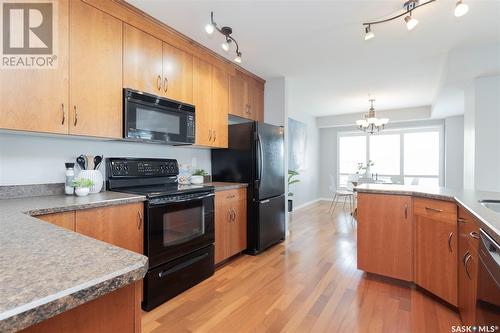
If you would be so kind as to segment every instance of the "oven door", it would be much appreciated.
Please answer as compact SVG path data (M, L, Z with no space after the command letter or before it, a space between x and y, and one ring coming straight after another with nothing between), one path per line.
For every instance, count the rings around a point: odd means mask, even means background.
M478 273L476 304L476 324L481 327L494 327L500 325L500 246L481 229L480 234L479 256ZM496 330L483 331L486 332L492 332Z
M204 192L196 195L182 195L163 203L155 203L152 199L147 205L146 216L147 220L146 229L146 242L145 247L149 262L150 268L152 268L207 246L214 243L214 192Z
M194 113L167 106L150 103L129 97L125 101L124 128L124 137L128 139L152 141L176 144L190 144L194 143Z

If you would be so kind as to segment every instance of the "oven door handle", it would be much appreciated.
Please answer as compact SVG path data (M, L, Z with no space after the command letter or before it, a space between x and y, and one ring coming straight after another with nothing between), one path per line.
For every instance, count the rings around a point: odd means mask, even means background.
M215 194L214 193L210 193L205 195L194 197L183 199L171 201L155 203L156 202L152 202L151 205L152 206L162 205L174 203L179 203L203 199L215 196Z
M198 256L190 259L171 268L167 270L159 272L158 275L161 278L178 271L199 261L203 259L208 256L208 252Z

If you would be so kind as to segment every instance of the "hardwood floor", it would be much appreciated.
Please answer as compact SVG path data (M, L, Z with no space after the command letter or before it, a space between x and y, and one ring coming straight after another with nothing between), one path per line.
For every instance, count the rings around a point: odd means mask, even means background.
M356 269L356 252L355 225L347 214L338 209L334 219L328 215L329 203L319 203L293 213L291 220L291 233L286 242L271 249L258 256L242 256L217 271L214 276L143 316L143 333L178 332L217 332L221 333L248 332L397 332L451 332L451 325L460 325L458 314L421 291L407 285L383 278L366 274Z

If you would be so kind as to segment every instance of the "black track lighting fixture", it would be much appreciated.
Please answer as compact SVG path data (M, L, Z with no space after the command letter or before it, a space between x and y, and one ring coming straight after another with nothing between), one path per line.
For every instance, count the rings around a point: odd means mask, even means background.
M219 28L214 20L214 13L211 11L210 22L205 26L205 30L207 34L212 35L216 31L225 36L225 40L221 45L222 49L226 52L230 51L231 44L234 43L236 47L236 56L234 60L237 64L242 62L242 54L240 50L239 51L239 46L235 38L231 36L233 32L232 28L228 26L224 26Z

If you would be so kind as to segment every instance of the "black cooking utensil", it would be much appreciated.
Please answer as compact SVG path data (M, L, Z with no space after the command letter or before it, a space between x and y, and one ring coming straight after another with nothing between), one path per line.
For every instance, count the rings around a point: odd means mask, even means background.
M79 165L82 170L86 170L86 161L84 156L83 155L79 155L81 156L77 157L76 161L78 165Z
M103 158L102 154L101 156L95 156L94 159L94 170L97 170L99 167L103 159Z

